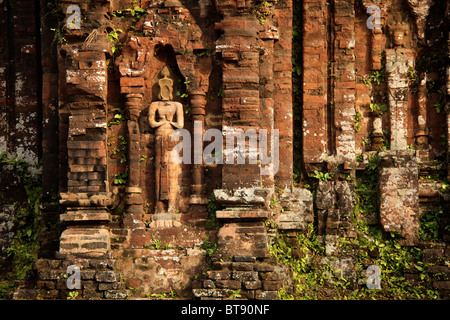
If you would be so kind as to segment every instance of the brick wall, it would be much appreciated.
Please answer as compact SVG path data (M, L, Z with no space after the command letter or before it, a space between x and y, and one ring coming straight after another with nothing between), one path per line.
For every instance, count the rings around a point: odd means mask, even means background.
M282 0L173 1L141 1L137 4L149 12L139 21L129 13L132 1L64 0L53 9L44 1L3 1L0 7L6 14L0 18L0 36L6 40L0 55L0 153L6 152L9 157L26 159L35 174L38 161L42 159L43 216L47 229L40 236L42 258L34 266L35 281L27 283L33 297L42 291L45 298L64 298L69 294L59 276L76 257L83 268L82 280L86 285L79 293L82 298L123 298L130 294L124 287L139 287L138 297L175 290L182 296L202 298L225 298L240 288L245 299L275 299L282 284L291 285L287 266L276 266L268 250L273 235L267 226L275 223L277 231L290 236L307 231L309 222L315 224L327 254L333 254L339 244L339 236L354 237L353 215L359 178L380 149L378 197L371 220L386 232L396 231L404 244L423 248L424 261L437 261L430 272L446 274L432 285L448 296L448 275L445 262L448 257L448 196L446 179L449 116L448 100L448 43L441 36L448 23L442 19L449 6L443 2L387 0L376 1L381 11L381 27L370 30L367 25L369 1ZM169 67L174 85L174 100L183 104L186 129L193 133L195 120L202 122L202 134L206 129L279 130L279 169L275 174L261 175L261 164L180 165L175 213L155 214L155 132L148 122L148 106L157 99L157 80L163 66ZM425 212L443 207L440 234L444 240L434 248L411 234L417 232ZM24 191L2 171L0 177L0 206L24 199ZM301 50L301 75L292 74L293 8L301 8L300 42L293 45ZM80 29L64 29L67 6L79 5L83 19ZM0 231L4 234L3 251L11 237L12 210L2 210ZM293 183L294 144L298 148L301 181ZM297 82L298 114L293 113L293 80ZM218 248L212 257L204 258L213 243ZM208 200L213 192L221 207ZM59 31L62 39L55 38L51 28ZM111 41L112 30L118 33L118 40ZM16 298L25 298L27 293L18 291ZM118 173L125 176L123 181L115 181ZM119 113L122 121L111 123ZM214 269L199 277L208 266ZM384 106L383 111L373 110L374 106ZM127 146L116 150L122 140Z

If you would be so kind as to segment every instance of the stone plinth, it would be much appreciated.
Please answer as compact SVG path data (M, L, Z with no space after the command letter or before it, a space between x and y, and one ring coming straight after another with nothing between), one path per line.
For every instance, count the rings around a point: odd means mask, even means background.
M67 213L60 215L60 220L67 223L67 229L61 234L60 243L60 248L57 254L58 258L104 258L109 256L110 252L110 236L109 229L107 225L111 220L111 216L108 209L114 202L114 198L112 193L93 194L81 193L62 193L60 203L67 207Z
M417 233L419 229L419 197L418 168L417 159L413 150L405 150L401 151L387 151L379 153L380 163L379 179L380 203L380 218L383 229L387 232L393 231L399 235L406 244L415 244L417 241Z
M61 257L84 257L97 258L106 257L110 248L110 239L109 230L105 228L68 228L62 233L60 243L60 248L59 252Z
M273 194L273 190L268 188L239 188L234 190L220 189L214 190L214 195L217 203L224 206L230 206L234 207L239 206L267 206L272 198Z
M280 205L283 209L281 213L276 215L274 219L280 230L299 230L306 231L309 223L313 221L313 198L312 194L309 190L305 189L294 188L292 192L285 192L280 194L278 200Z

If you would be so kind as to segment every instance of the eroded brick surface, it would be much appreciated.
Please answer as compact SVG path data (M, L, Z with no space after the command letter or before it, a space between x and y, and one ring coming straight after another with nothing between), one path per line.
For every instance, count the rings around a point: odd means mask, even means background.
M66 281L68 265L80 265L82 288L77 291L82 299L125 299L132 293L139 298L176 292L179 296L204 299L225 299L239 292L245 299L277 299L281 287L293 288L291 269L272 260L269 249L275 231L292 238L315 226L327 257L323 260L353 283L357 250L341 253L341 237L356 237L355 225L361 203L361 174L368 169L376 179L376 203L366 215L388 235L393 234L405 245L423 248L423 262L433 264L428 273L441 276L432 285L445 297L450 293L448 274L448 209L450 201L447 182L450 135L448 97L450 86L446 17L449 5L442 1L390 0L364 1L286 0L147 1L63 0L53 7L27 0L1 2L0 34L5 41L0 54L0 154L25 160L33 177L42 177L41 213L45 227L37 239L41 245L40 259L34 263L33 280L15 293L15 298L65 299L69 294ZM243 152L237 145L226 151L226 140L231 130L241 130L240 139L253 129L259 139L263 130L279 133L277 171L262 172L273 167L261 161L238 163L202 163L194 152L190 155L194 163L175 164L168 159L176 145L164 138L155 122L169 120L168 131L183 127L191 136L190 146L202 149L213 144L202 136L212 128L223 138L222 155L236 157ZM12 259L5 253L14 236L14 201L27 201L23 178L7 163L0 163L0 264L8 266ZM419 239L420 219L429 211L442 209L438 233L442 242L435 247ZM66 9L71 5L78 6L82 15L80 28L68 29ZM366 10L375 4L380 11L380 25L370 29L366 23L371 17ZM153 115L151 105L183 106L178 111L162 107ZM246 139L244 145L259 154L265 150ZM404 278L415 284L419 274L410 271ZM131 14L131 5L141 8Z

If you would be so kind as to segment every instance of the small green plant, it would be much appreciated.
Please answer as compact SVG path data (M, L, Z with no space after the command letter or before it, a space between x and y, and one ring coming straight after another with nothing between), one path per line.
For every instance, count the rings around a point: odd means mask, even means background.
M275 194L274 197L271 199L270 204L270 208L272 209L278 206L278 200Z
M114 29L110 31L107 36L108 40L112 43L112 47L111 48L113 56L115 52L120 51L122 44L119 40L119 33L120 33L124 32L120 29Z
M368 143L368 141L366 137L362 137L361 140L361 144L362 146L366 146Z
M407 72L407 76L410 82L415 83L419 80L418 76L414 69L409 69Z
M163 246L162 242L160 242L162 241L156 238L152 235L152 246L157 250L161 249Z
M216 215L216 211L221 209L221 206L215 201L215 197L213 192L208 199L207 209L208 215L208 220L206 221L206 225L207 227L211 227L218 228L219 226Z
M145 296L148 298L160 298L164 299L171 298L176 298L177 296L176 292L172 290L168 293L167 292L157 293L149 293Z
M378 85L379 85L385 81L385 71L384 67L380 70L371 70L369 76L371 83L375 83Z
M67 297L67 300L74 300L78 297L79 293L78 291L71 291Z
M116 142L112 141L112 140L115 136L115 134L112 134L108 136L107 139L107 145L110 146Z
M433 105L436 110L436 111L439 115L445 106L444 99L444 98L443 96L442 98Z
M264 0L260 0L253 11L256 15L259 23L262 25L264 25L267 20L267 19L271 14L268 9L268 8L272 7L272 4L268 1ZM276 0L275 3L277 2Z
M108 128L113 125L118 125L126 121L126 118L122 109L118 108L114 108L113 111L115 112L113 120L107 123L107 126Z
M65 44L68 42L64 35L64 30L68 27L65 25L61 28L50 28L51 31L54 32L54 36L51 44L52 48L55 44Z
M119 134L118 138L120 142L119 144L121 149L122 153L120 160L120 163L124 163L127 162L127 153L128 143L125 137L120 135Z
M370 78L359 77L359 80L363 83L369 88L371 87L371 82Z
M205 250L205 251L204 255L208 258L212 258L213 255L217 249L217 243L210 242L208 236L203 242L201 246L202 249Z
M439 225L440 219L443 215L443 209L441 208L434 211L426 211L422 218L420 218L420 226L418 234L419 238L423 241L441 241L439 234Z
M385 104L372 103L368 106L370 106L370 110L377 113L381 116L384 112L388 111L388 109Z
M355 113L354 120L354 128L356 132L359 132L361 129L362 128L360 124L361 118L361 114L359 111Z
M22 159L9 158L5 152L0 154L0 171L9 172L10 177L19 179L15 183L22 185L25 191L26 200L22 202L14 202L14 234L11 246L6 248L6 252L11 260L13 269L11 275L15 280L20 279L24 279L27 271L32 268L32 264L38 257L39 243L38 238L39 234L44 227L41 215L41 197L42 193L41 178L39 175L32 175L28 163Z
M118 173L114 175L115 179L114 180L114 184L117 185L125 185L127 183L127 179L128 175L127 173Z
M334 174L333 172L323 172L315 170L314 171L314 175L310 175L310 177L312 177L320 181L328 181L333 178Z
M206 43L206 49L200 52L199 55L200 56L210 56L213 51L209 45L210 44Z
M237 290L231 290L232 292L230 296L227 298L232 299L237 299L242 297L242 295L240 293L240 289L235 289Z

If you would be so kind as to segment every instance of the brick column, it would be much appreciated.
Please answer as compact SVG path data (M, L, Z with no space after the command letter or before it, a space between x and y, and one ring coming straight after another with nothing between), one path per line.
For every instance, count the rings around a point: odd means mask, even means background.
M143 211L143 206L142 191L140 187L140 131L138 122L143 101L144 86L144 78L140 77L122 77L120 80L121 92L124 96L125 103L124 103L128 118L127 124L128 134L128 184L126 190L126 194L125 198L127 217L126 221L140 220L140 216Z
M106 144L107 136L107 110L108 78L105 53L111 53L111 44L107 37L106 33L98 30L98 25L107 24L104 14L108 9L109 3L99 1L92 4L79 1L69 1L59 3L62 12L66 12L68 6L75 3L81 8L81 14L86 16L81 25L81 29L67 29L65 35L69 42L57 49L66 55L60 55L60 122L64 123L63 115L67 112L69 116L67 138L68 179L66 190L63 181L61 185L60 203L67 208L67 213L60 215L60 219L66 222L68 228L61 234L60 247L56 257L63 258L102 258L110 256L110 236L108 224L110 220L109 208L113 205L115 199L109 191ZM87 35L92 34L96 28L96 36L89 42L85 41ZM64 142L65 132L61 130L60 134ZM95 6L95 18L91 15Z
M450 66L447 66L446 72L447 76L446 83L446 106L447 126L447 150L450 150ZM447 152L447 175L450 180L450 152ZM447 44L447 50L448 58L450 58L450 32L448 33ZM450 13L450 0L447 0L447 17Z
M259 71L259 51L257 47L257 38L258 22L255 17L236 16L232 18L228 16L217 26L225 32L217 42L216 49L222 53L223 65L223 91L222 108L223 112L222 129L229 133L236 130L259 129L261 115L259 89L260 76ZM224 162L222 173L222 189L234 189L242 187L251 187L260 186L261 179L259 166L255 164L250 164L247 159L245 164L238 164L235 158L233 163ZM224 150L234 156L240 151L235 148L229 151L224 145ZM248 144L245 148L248 152ZM226 153L223 158L226 159Z
M69 128L67 145L68 159L68 174L67 191L60 194L61 198L60 203L67 208L67 213L60 216L60 220L67 222L67 228L61 235L59 254L62 258L81 257L108 257L110 248L110 237L107 224L110 220L110 215L107 208L112 205L113 197L109 190L107 175L106 142L107 121L106 112L107 78L105 53L101 51L91 51L87 49L77 51L67 50L66 88L68 100L69 120Z
M303 7L303 100L303 157L305 164L322 163L322 155L327 153L328 147L327 124L327 76L328 72L326 63L329 59L328 55L327 32L327 8L325 0L303 0Z
M276 4L274 19L277 23L278 37L274 44L273 68L274 84L273 98L274 106L274 129L278 129L280 138L279 147L279 166L278 171L275 175L275 183L278 188L291 191L293 182L293 124L292 85L292 29L293 7L292 0L287 0Z
M194 91L189 93L191 109L192 118L194 123L201 123L201 127L196 127L194 124L194 130L199 130L202 132L194 132L194 139L198 138L198 141L194 141L194 147L198 148L203 151L203 135L205 119L206 95L203 91ZM208 203L207 198L204 193L203 180L203 164L196 164L194 160L192 172L192 177L191 194L189 203L195 205L204 205Z
M355 161L355 131L354 127L356 86L355 79L355 57L353 52L355 45L355 35L354 24L355 18L354 1L342 0L335 0L334 5L334 30L335 34L334 45L334 56L333 73L331 76L332 87L334 87L334 114L335 142L335 152L339 162L352 163Z
M414 53L412 49L397 48L395 49L386 49L386 67L388 94L389 104L390 120L391 150L405 150L407 146L406 138L407 134L407 127L406 118L408 107L409 86L408 85L407 71L410 69L414 69Z
M419 194L418 167L417 158L414 154L414 150L397 150L395 151L387 151L379 153L380 161L379 183L380 201L380 219L383 229L387 232L395 231L400 237L400 240L406 244L411 245L416 244L418 240L417 233L419 230Z

